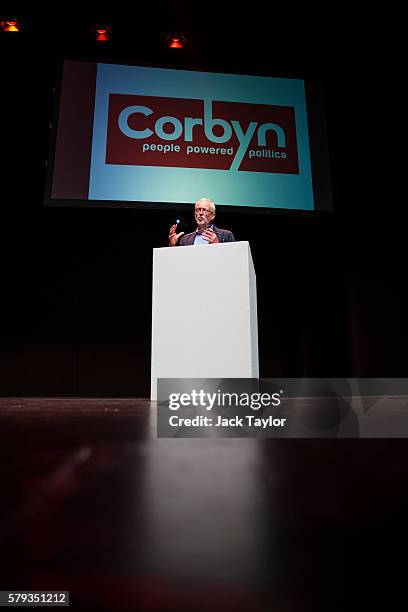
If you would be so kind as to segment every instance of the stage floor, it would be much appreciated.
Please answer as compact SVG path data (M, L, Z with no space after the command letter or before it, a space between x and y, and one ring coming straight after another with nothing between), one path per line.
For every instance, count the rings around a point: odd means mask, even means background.
M70 590L71 608L80 610L241 611L315 612L351 609L350 601L368 610L369 598L383 579L398 551L405 552L407 500L408 446L406 439L156 439L155 406L145 399L4 398L0 400L0 471L1 475L0 548L3 569L0 575L0 590Z

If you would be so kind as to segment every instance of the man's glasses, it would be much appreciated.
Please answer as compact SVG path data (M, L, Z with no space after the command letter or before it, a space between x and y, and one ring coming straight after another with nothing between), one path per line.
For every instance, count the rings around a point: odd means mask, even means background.
M202 213L208 215L208 214L212 214L212 211L210 210L205 209L201 208L196 208L195 211L195 213Z

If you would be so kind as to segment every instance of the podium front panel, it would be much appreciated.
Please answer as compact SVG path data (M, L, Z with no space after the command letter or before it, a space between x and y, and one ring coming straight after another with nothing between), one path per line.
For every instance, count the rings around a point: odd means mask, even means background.
M152 348L151 377L151 399L156 401L157 387L157 378L255 378L259 377L256 299L256 279L248 241L209 245L161 248L153 250Z

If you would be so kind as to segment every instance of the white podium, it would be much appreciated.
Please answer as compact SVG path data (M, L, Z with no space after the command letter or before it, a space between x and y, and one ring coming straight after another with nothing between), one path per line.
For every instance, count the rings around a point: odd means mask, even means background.
M256 278L248 241L209 245L157 248L153 250L152 346L151 363L151 400L157 401L157 378L259 378L257 317Z

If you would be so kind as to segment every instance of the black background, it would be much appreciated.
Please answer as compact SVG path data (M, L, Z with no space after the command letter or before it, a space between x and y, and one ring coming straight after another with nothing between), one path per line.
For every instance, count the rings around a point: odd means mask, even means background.
M199 69L315 79L323 84L335 213L315 214L276 213L265 215L230 212L217 214L216 225L233 230L237 239L250 241L257 276L260 373L262 377L406 376L406 326L404 294L406 259L403 199L391 193L398 156L391 141L403 118L398 106L385 106L391 95L398 99L391 73L393 62L385 61L387 22L375 24L371 15L358 15L345 7L317 17L311 11L266 9L259 6L224 9L208 4L194 8L180 2L132 15L125 13L107 16L113 32L112 44L95 44L88 29L106 16L77 14L22 16L23 32L18 35L0 34L2 115L1 242L0 394L9 395L148 396L150 380L150 352L152 248L167 245L168 229L176 216L171 212L113 208L44 207L43 203L58 61L64 56ZM168 50L162 42L168 32L181 29L189 42L184 50ZM201 281L191 278L174 280L174 291L200 290ZM213 322L197 321L198 332ZM192 217L183 216L193 229Z

